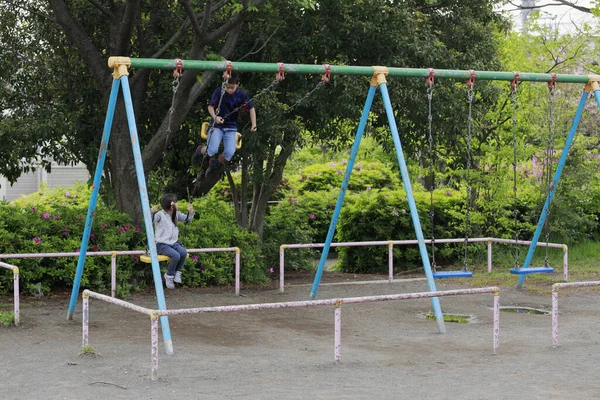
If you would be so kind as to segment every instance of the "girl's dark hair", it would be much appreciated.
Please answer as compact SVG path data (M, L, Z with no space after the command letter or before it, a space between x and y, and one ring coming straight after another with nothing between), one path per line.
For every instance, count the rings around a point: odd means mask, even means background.
M168 193L164 195L163 196L160 201L161 206L164 210L168 212L170 210L175 211L171 213L171 217L173 224L177 225L177 213L175 209L173 204L177 202L177 198L176 194Z

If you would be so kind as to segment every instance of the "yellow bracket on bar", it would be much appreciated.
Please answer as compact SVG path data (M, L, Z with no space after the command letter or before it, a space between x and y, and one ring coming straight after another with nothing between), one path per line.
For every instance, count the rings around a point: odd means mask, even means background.
M599 85L600 79L600 75L588 75L589 80L584 89L585 93L592 93L596 91L600 90L600 83Z
M374 73L371 80L370 85L373 86L378 86L384 83L386 83L386 77L388 74L388 68L384 66L373 66Z
M120 79L121 76L129 76L128 69L131 65L131 59L128 57L109 57L108 66L114 70L113 75L114 79Z

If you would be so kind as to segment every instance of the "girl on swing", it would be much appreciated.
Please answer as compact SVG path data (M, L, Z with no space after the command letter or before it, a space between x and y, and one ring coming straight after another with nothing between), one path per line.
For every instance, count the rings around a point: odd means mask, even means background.
M186 215L178 211L176 195L170 193L164 195L161 199L160 204L163 210L159 211L156 205L151 208L153 222L155 225L155 240L158 254L170 257L170 261L168 265L168 270L164 276L167 289L175 289L174 283L182 284L182 269L187 257L187 251L178 240L179 230L177 224L180 221L186 224L193 220L194 212L192 204L187 206L188 214Z

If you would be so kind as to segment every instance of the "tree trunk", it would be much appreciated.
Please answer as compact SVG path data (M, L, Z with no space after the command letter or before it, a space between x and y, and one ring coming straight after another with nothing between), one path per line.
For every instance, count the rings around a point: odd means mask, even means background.
M118 100L115 113L109 146L111 157L110 171L118 209L130 215L135 225L139 225L143 217L134 159L133 154L133 150L123 100Z

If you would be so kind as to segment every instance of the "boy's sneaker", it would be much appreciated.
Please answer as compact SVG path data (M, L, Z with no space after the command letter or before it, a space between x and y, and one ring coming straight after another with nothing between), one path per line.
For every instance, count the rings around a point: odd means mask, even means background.
M165 279L166 287L169 289L175 289L174 280L174 276L168 275L165 273L164 277Z
M199 145L196 150L191 159L192 166L198 163L206 151L204 146L200 145Z
M182 283L182 271L176 271L175 274L174 278L174 282L180 284Z
M206 171L205 173L205 177L208 177L211 172L220 165L220 163L217 159L213 158L210 158L209 161L209 166Z

